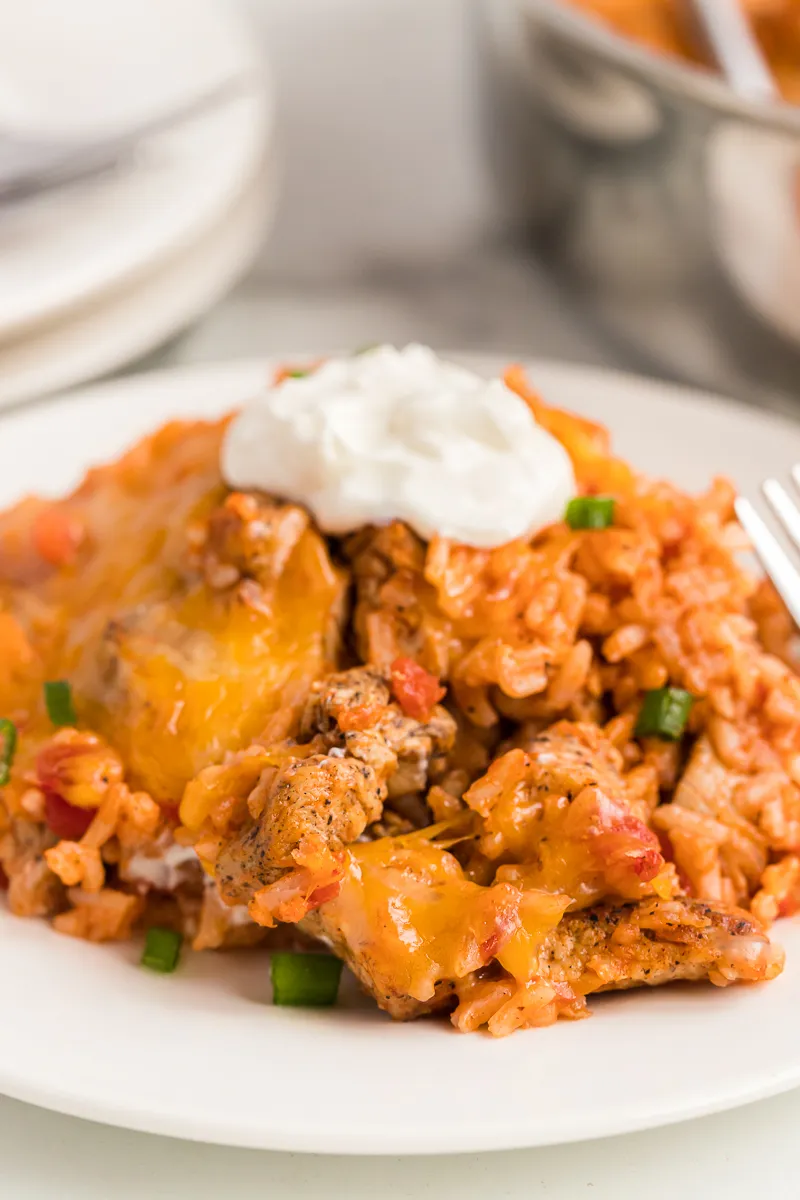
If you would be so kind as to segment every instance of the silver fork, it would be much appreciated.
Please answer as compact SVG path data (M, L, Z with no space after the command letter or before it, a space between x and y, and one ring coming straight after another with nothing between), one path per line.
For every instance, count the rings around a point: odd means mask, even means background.
M145 139L169 130L216 109L253 87L255 80L253 76L238 75L226 78L199 94L192 96L165 112L134 125L102 137L83 140L25 138L12 135L0 135L0 203L21 201L39 193L99 175L117 164Z
M748 535L763 567L785 604L796 624L800 629L800 571L752 503L744 497L738 497L735 502L735 508L738 519ZM781 483L777 479L769 478L762 485L762 490L772 510L794 546L800 549L800 509ZM790 472L796 488L800 489L800 465L795 465Z

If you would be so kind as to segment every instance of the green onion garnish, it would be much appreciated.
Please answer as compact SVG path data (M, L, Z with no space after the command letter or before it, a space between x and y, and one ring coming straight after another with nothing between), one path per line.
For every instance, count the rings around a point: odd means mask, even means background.
M7 785L9 781L11 767L16 749L17 739L17 729L13 722L7 719L0 719L0 787Z
M141 960L141 964L153 970L163 973L173 972L177 964L182 942L182 935L174 930L160 927L152 927L147 930L144 951Z
M572 530L597 530L607 528L613 524L615 502L613 497L587 496L574 498L568 503L565 514L565 520Z
M273 991L273 1001L276 1005L310 1007L332 1006L336 1001L343 962L331 955L314 953L306 954L285 952L276 952L271 955L271 975Z
M304 378L311 374L311 369L296 368L285 371L286 377L295 378Z
M64 726L75 725L77 721L72 698L71 687L67 681L60 680L44 682L44 695L47 712L52 723L57 726Z
M646 692L635 729L636 736L642 737L653 736L672 741L678 741L684 733L694 699L690 693L680 688L664 688Z

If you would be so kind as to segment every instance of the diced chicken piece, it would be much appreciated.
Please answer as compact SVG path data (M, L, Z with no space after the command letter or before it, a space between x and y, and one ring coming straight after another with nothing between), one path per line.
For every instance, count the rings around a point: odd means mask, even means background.
M574 797L585 788L594 788L627 802L627 791L622 771L622 759L619 753L605 737L601 729L594 725L573 723L562 721L530 741L525 748L534 766L534 781L539 790L546 790L550 793Z
M774 979L783 970L784 954L779 946L772 945L760 924L744 910L715 906L699 900L677 898L665 901L657 900L617 908L604 907L566 916L558 928L545 941L540 956L540 973L551 978L562 978L580 994L705 979L722 987L738 981L756 981Z
M301 734L307 740L317 733L338 736L340 732L340 719L346 715L352 719L355 713L375 717L377 711L388 705L391 699L389 686L385 674L377 669L366 667L358 667L332 675L316 684L312 690L302 719Z
M484 887L468 879L454 855L417 833L405 838L388 838L350 848L342 881L337 893L307 915L300 929L325 941L344 959L381 1008L397 1019L406 1019L445 1005L459 982L493 962L516 977L527 980L535 964L542 939L556 926L570 899L534 891L525 892L507 883Z
M392 699L387 676L375 669L358 668L332 676L314 686L300 727L309 747L321 752L289 757L276 773L256 786L267 792L261 810L221 852L215 867L221 893L229 903L238 903L262 892L252 912L255 919L269 925L274 917L296 920L338 885L342 870L342 851L381 816L387 796L422 791L434 771L441 768L455 737L455 723L445 710L436 705L425 723L408 718Z
M123 756L135 785L168 802L179 803L186 784L208 765L219 763L228 751L237 751L254 740L278 709L292 710L291 698L299 691L302 702L313 679L323 674L336 657L345 580L331 563L323 540L311 528L297 530L290 512L285 519L292 528L284 543L259 559L255 551L249 566L267 573L280 570L269 586L248 576L235 588L214 588L199 582L179 583L166 599L137 606L109 622L92 666L92 677L87 688L93 725L108 736ZM237 556L230 546L234 576L245 564L245 549Z
M385 673L375 668L363 667L340 673L321 682L313 688L303 719L302 731L308 739L318 732L334 745L343 745L347 753L373 767L379 775L386 775L388 796L397 796L424 789L430 776L436 774L455 739L456 728L454 720L446 710L436 704L424 722L405 715L397 703L392 702L391 689Z
M345 540L344 551L353 571L356 595L353 624L359 656L365 661L388 666L398 655L409 655L415 658L422 652L426 661L437 664L439 670L447 667L448 657L442 650L452 636L450 621L436 610L435 593L424 580L426 546L403 522L395 521L388 525L361 530Z
M205 539L200 550L202 570L209 586L216 588L228 587L249 579L262 587L270 587L279 579L288 562L290 556L309 524L309 516L304 510L294 505L281 504L267 497L251 493L233 492L211 515L206 526Z
M658 838L634 812L623 773L621 757L596 726L560 722L525 746L508 752L491 765L486 775L474 783L465 796L466 803L482 818L482 832L477 845L481 854L490 861L513 864L499 867L497 878L523 886L567 893L579 908L607 899L635 900L653 894L670 895L675 886L659 847Z
M381 815L386 786L371 767L351 758L314 755L307 758L290 760L275 776L262 816L250 823L217 860L216 876L222 896L230 903L240 903L299 865L308 852L315 850L329 862L348 843L357 839L368 825Z
M51 916L64 906L64 889L59 879L50 869L45 857L46 851L54 845L57 839L46 827L24 819L12 820L10 827L0 840L0 865L8 879L8 902L12 913L21 916Z
M396 1019L408 1019L458 1003L453 1022L465 1032L488 1023L491 1032L500 1035L525 1026L550 1024L561 1016L586 1016L585 996L591 992L661 984L676 980L708 979L717 985L774 978L783 968L783 951L771 945L761 926L749 914L684 898L596 908L562 916L570 898L498 884L483 888L468 880L452 854L416 835L358 846L348 853L348 868L338 893L304 917L300 929L325 941L344 959L379 1006Z
M783 971L784 954L781 948L771 944L759 923L742 910L714 906L685 898L613 907L602 907L566 916L541 944L534 976L522 986L513 977L478 973L457 986L459 1001L452 1022L465 1033L487 1024L490 1033L500 1037L521 1028L551 1024L561 1016L574 1018L589 1015L584 998L590 993L666 984L671 982L707 980L718 986L771 980Z

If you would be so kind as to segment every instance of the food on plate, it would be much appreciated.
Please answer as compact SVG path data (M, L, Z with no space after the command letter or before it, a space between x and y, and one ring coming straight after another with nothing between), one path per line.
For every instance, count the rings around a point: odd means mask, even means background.
M604 20L621 33L642 42L654 49L699 63L705 62L703 49L693 25L690 7L679 0L568 0L573 4ZM784 96L794 102L800 102L800 3L796 0L738 0L751 22Z
M504 1033L586 1015L590 994L682 979L728 984L772 979L782 971L783 954L765 930L800 907L800 684L793 661L795 630L773 590L738 560L745 541L733 515L733 486L719 478L699 497L642 476L614 454L602 427L544 403L518 367L488 382L420 347L379 347L345 359L281 370L240 412L215 423L170 423L57 502L28 497L0 517L0 859L11 912L47 918L60 933L100 942L144 936L143 966L169 974L188 951L260 944L270 950L276 1004L333 1004L343 961L381 1008L398 1019L447 1012L458 1029Z

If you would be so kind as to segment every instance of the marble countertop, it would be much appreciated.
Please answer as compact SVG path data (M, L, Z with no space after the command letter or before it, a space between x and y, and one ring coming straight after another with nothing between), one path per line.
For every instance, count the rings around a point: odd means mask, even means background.
M323 352L377 342L423 341L440 350L455 349L552 358L610 366L629 366L630 360L603 342L569 305L536 266L521 261L518 250L501 243L474 248L466 260L419 269L393 264L350 278L321 280L311 284L272 275L268 255L219 307L155 359L160 364L181 364L298 351Z

